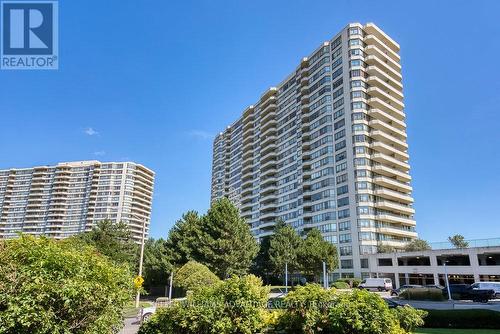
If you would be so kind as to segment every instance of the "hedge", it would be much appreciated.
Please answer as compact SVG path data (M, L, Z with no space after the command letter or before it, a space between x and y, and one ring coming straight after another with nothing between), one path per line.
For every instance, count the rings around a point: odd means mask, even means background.
M407 289L400 293L399 298L407 300L422 300L441 301L445 299L441 290L436 288L414 288L412 289Z
M500 312L490 310L478 309L469 309L467 310L427 310L428 315L425 319L425 323L424 327L431 328L449 328L472 329L500 329Z

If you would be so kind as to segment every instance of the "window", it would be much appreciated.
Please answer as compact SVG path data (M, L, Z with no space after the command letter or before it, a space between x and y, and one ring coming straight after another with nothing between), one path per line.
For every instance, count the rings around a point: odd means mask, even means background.
M336 183L339 184L347 181L348 179L348 178L347 174L343 174L336 177Z
M345 186L338 187L337 190L337 194L340 195L344 194L348 192L348 185L343 185ZM345 175L347 175L346 173Z
M351 226L350 222L348 221L343 222L339 223L339 231L345 231L350 230Z
M381 266L391 266L393 265L392 260L392 258L379 258L378 261L378 265Z
M353 27L355 28L350 28L349 31L349 35L357 35L361 34L360 29L357 27Z
M349 205L349 197L343 197L345 198L338 199L337 202L337 206L339 207L347 205Z
M341 268L344 269L352 269L353 267L353 260L351 259L347 260L341 260Z
M336 154L335 158L335 162L339 162L346 159L347 154L345 150L344 152L342 152L338 154Z
M338 213L338 219L346 218L350 217L350 213L349 209L345 209L343 210L339 210Z
M360 264L362 269L367 269L369 268L368 259L360 259Z
M339 246L340 255L343 256L348 256L352 255L352 246L341 246L340 248Z
M346 142L347 141L343 140L342 141L335 144L335 151L337 151L346 147Z
M342 119L338 121L334 124L334 130L336 130L344 126L345 124L345 119Z
M348 243L352 242L352 239L351 234L340 234L339 237L339 242L342 243Z

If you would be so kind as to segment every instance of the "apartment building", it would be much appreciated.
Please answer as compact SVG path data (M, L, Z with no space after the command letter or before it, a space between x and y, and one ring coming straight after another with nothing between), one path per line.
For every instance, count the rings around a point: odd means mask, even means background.
M35 235L44 235L55 238L65 238L81 232L88 231L98 222L105 219L117 222L123 221L128 225L136 241L141 242L144 223L148 237L154 178L154 172L144 166L131 162L114 162L82 161L60 163L54 166L43 166L28 168L0 170L0 238L16 238L19 232Z
M239 118L216 137L213 144L213 161L211 195L212 200L226 196L234 202L248 222L255 237L260 238L271 235L276 219L282 219L300 232L317 227L326 240L338 246L340 257L340 269L337 274L345 277L369 275L367 255L376 253L379 245L389 245L399 249L416 237L412 192L404 107L400 55L400 45L374 24L352 23L329 41L325 42L308 57L303 58L298 66L282 83L265 91L254 105L247 107Z

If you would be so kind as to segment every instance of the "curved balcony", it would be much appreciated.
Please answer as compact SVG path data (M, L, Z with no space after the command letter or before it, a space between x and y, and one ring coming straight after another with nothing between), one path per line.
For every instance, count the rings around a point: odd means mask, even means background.
M411 181L411 177L408 173L402 172L396 169L386 166L382 164L375 164L372 166L372 170L378 174L379 174L390 177L396 177L396 179L402 182L409 182Z
M380 109L391 115L395 118L401 121L405 121L405 116L404 112L401 111L377 97L372 97L367 101L371 108L373 108Z
M403 111L404 107L404 103L397 97L391 95L387 93L379 88L375 86L370 87L366 90L368 94L373 97L377 97L383 100L387 103L400 111Z
M378 140L396 148L397 149L404 152L408 149L408 144L405 142L383 131L380 130L370 131L369 136L373 139Z
M404 172L409 172L410 168L409 164L396 159L390 156L386 155L382 153L376 153L371 156L372 160L377 162L380 163L391 166L395 169L398 169Z
M374 194L379 197L391 200L397 201L403 203L410 204L414 202L413 198L410 195L399 192L385 188L380 188L375 190L374 189Z
M375 207L377 208L395 212L401 212L409 215L413 215L415 212L414 208L413 208L409 206L390 201L382 200L383 201L378 201L375 203Z
M376 119L382 120L387 124L389 124L394 127L401 130L405 130L406 128L406 124L405 122L398 119L391 115L387 112L383 110L375 108L370 108L368 111L368 115L373 118Z
M372 180L374 184L402 192L406 192L408 193L412 191L413 189L410 185L399 181L395 179L383 176L377 176L372 179Z

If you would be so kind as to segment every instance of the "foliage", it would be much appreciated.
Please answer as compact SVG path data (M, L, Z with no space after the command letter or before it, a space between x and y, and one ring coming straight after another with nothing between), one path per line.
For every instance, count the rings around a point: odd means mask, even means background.
M166 242L166 246L171 262L174 266L179 267L191 260L201 261L202 254L199 251L198 246L202 238L201 233L201 226L202 222L200 217L196 211L189 211L183 215L182 218L178 220L170 231Z
M268 236L262 238L259 244L259 250L251 265L250 272L255 275L263 278L265 284L271 284L270 277L269 277L271 265L269 256L270 240L271 238Z
M383 244L379 244L377 248L378 249L378 253L392 253L396 251L396 249L392 246Z
M420 239L415 239L413 240L405 246L405 251L409 252L418 251L430 250L431 248L427 241Z
M449 242L456 248L467 248L469 247L469 243L465 240L464 236L459 234L456 234L456 235L448 237Z
M337 289L349 289L350 287L351 286L347 283L342 281L337 281L335 282L331 285Z
M135 271L138 263L138 253L139 247L134 241L131 233L127 225L123 222L115 223L109 220L104 220L97 223L97 224L91 231L79 234L71 238L79 242L95 247L100 253L106 256L114 262L118 264L122 264L125 263L129 265L130 269Z
M293 272L299 268L298 257L298 251L302 244L302 240L294 228L286 224L281 220L277 222L273 235L272 235L270 240L269 257L271 267L274 273L283 274L285 269L285 264L288 264L288 270Z
M102 256L92 247L71 239L60 241L21 235L19 239L0 241L0 333L11 334L71 334L92 334L115 333L122 325L122 309L132 294L132 276L126 266L115 264L106 257Z
M354 288L358 287L362 280L359 278L341 278L336 281L337 282L343 282L347 283L350 287Z
M357 289L347 293L339 293L336 299L334 306L329 310L328 319L332 332L337 333L362 334L377 334L402 333L396 319L390 311L385 301L379 296L370 292Z
M213 273L212 273L208 267L195 261L190 261L179 269L178 269L174 276L174 285L183 289L186 291L190 291L198 289L202 287L209 286L218 282L219 282L219 278Z
M261 279L252 275L239 278L235 276L225 281L220 282L212 286L203 288L195 291L189 296L186 302L175 304L171 307L159 311L152 319L141 326L138 334L190 334L207 333L220 334L239 333L246 334L257 333L270 325L269 318L266 322L267 316L263 310L267 299L268 289L263 287Z
M192 260L196 261L205 265L221 278L227 278L234 274L239 275L247 273L252 262L258 251L258 245L251 233L249 227L239 213L237 208L225 197L214 202L206 215L201 217L195 212L191 211L187 213L178 221L170 232L167 241L167 247L173 263L177 268Z
M332 244L324 240L319 230L314 228L308 232L304 241L300 245L298 252L298 260L301 266L301 271L306 275L310 275L314 277L322 272L322 262L325 261L327 266L327 270L331 272L337 268L338 264L338 257L337 248Z
M441 290L437 288L413 288L411 289L407 289L403 291L399 294L399 298L409 300L422 300L441 301L445 299Z
M415 329L424 325L424 321L423 319L427 316L427 312L423 310L416 309L408 305L401 307L397 307L391 310L392 313L399 323L399 325L402 329L408 333L412 333Z
M252 262L258 251L258 245L250 231L249 226L239 214L238 209L225 197L214 202L206 215L202 217L201 232L201 240L198 240L198 250L200 254L199 262L204 264L208 267L222 279L235 275L242 275L247 273Z
M335 295L333 290L326 290L317 284L307 284L304 286L299 286L293 291L288 294L284 299L284 303L286 306L286 311L283 315L280 321L279 328L289 333L316 333L325 330L328 326L327 317L328 319L328 309L334 299Z
M145 287L163 286L168 284L169 274L173 269L171 262L171 257L164 239L159 239L155 240L151 238L145 243L144 254L143 269L145 282L144 283Z
M471 309L466 309L462 310L427 310L428 314L426 318L424 327L435 328L459 328L468 329L466 328L475 329L500 329L500 312L491 310Z

